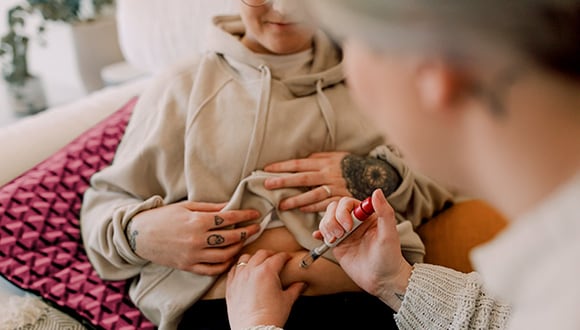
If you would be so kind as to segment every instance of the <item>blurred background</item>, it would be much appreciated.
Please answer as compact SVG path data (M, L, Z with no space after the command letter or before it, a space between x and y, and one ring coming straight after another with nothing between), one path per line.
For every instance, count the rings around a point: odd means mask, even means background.
M0 126L17 120L20 117L39 112L49 107L67 103L78 99L104 87L107 82L103 80L102 72L105 67L124 60L119 46L115 16L115 0L0 0L0 61L3 79L0 79ZM19 54L21 61L17 58L15 50L21 46Z

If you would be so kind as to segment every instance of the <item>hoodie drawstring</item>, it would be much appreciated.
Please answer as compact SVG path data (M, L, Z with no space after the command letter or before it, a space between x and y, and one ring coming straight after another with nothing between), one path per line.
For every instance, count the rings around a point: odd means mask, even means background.
M251 137L248 148L244 165L242 169L242 179L248 176L256 167L264 141L268 114L269 110L269 103L271 95L271 85L272 75L270 69L265 65L260 65L261 79L262 84L261 91L257 106L257 110Z
M334 112L330 103L322 88L323 80L319 79L316 84L317 94L317 100L320 107L321 112L327 126L330 138L330 145L327 149L334 150L336 146L336 137L335 116Z

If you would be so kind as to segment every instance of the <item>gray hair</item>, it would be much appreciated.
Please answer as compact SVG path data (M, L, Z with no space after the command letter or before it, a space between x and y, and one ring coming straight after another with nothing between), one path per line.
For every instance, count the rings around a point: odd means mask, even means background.
M580 78L580 0L309 0L305 0L324 28L337 38L352 37L363 40L372 47L378 49L435 51L446 52L472 56L493 56L511 54L531 61L542 66L574 78Z

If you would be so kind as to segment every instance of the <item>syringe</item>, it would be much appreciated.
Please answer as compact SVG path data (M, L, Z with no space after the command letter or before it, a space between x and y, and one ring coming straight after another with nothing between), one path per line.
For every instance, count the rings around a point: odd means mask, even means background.
M331 248L337 245L350 235L357 228L371 215L374 213L374 207L372 206L371 197L369 197L364 200L353 210L351 214L353 221L353 227L350 231L346 232L343 236L332 243L328 243L326 240L323 244L311 250L308 255L303 258L300 263L300 267L307 268L316 260L327 251Z

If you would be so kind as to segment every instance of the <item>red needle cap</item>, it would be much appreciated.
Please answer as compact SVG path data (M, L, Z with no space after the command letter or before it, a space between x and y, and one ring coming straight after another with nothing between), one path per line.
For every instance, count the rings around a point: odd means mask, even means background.
M371 197L369 197L364 200L363 200L359 206L354 209L353 213L356 218L361 221L365 221L368 217L374 213L374 207L372 206Z

